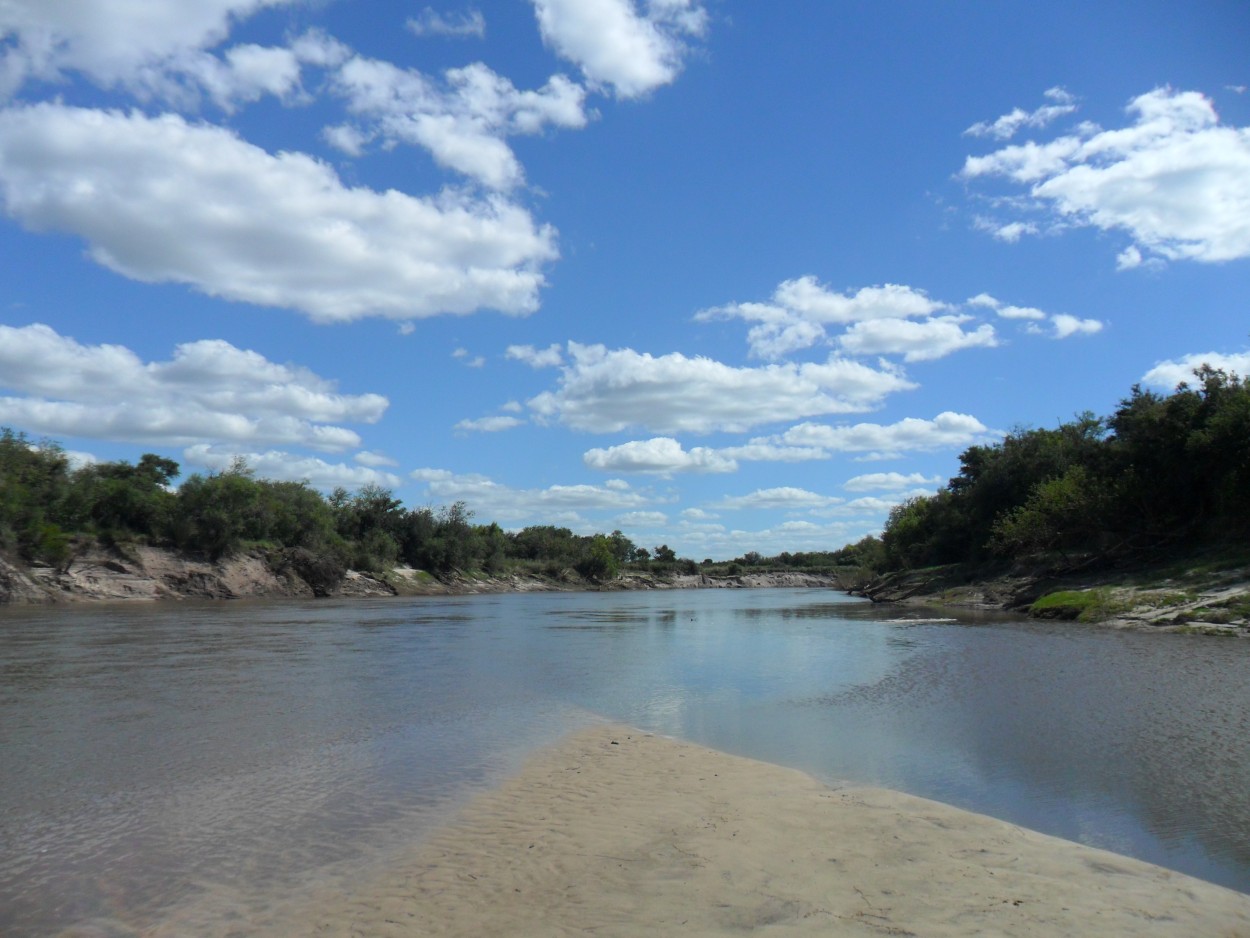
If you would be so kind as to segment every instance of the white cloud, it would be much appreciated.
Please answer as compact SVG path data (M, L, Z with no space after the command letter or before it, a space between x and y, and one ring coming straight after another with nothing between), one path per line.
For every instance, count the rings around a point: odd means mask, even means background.
M677 472L708 473L734 472L738 467L734 460L710 448L696 447L687 452L677 440L666 437L658 437L649 440L629 442L604 449L591 449L584 454L583 461L588 467L604 471L649 473L667 476Z
M735 303L700 311L695 318L697 322L734 317L758 324L749 331L748 340L752 354L765 359L777 359L793 351L813 346L826 338L825 326L831 324L843 325L881 319L904 319L930 315L948 308L947 304L932 299L923 291L902 285L890 284L862 288L854 293L838 293L821 284L815 277L808 275L782 282L776 289L770 303Z
M1036 224L1028 222L1012 222L1004 224L998 224L987 219L981 226L990 232L994 238L1012 244L1017 243L1024 235L1036 235L1039 230Z
M668 524L668 517L665 513L656 511L639 511L625 513L617 517L617 522L623 527L646 527L659 528Z
M784 551L809 551L828 550L859 539L868 534L880 530L881 524L875 519L858 516L848 520L844 519L818 524L807 521L787 521L772 527L754 530L728 529L718 526L701 527L683 526L669 544L677 543L678 555L700 558L706 556L729 559L753 550L770 557Z
M866 474L854 477L843 484L843 488L849 491L858 492L880 490L893 490L933 485L941 481L940 477L927 477L920 473L903 474L896 472Z
M29 78L58 82L66 71L78 71L103 87L123 86L137 92L165 92L176 86L178 75L204 69L204 50L220 44L227 36L233 23L247 18L264 7L288 4L296 0L167 0L137 3L132 0L92 0L86 3L63 0L5 0L0 6L0 75L8 75L7 86L0 85L0 99L14 92ZM221 66L236 73L232 81L245 83L248 73L257 80L257 61L245 52L242 61ZM269 76L260 81L260 87L273 77L271 62L260 69Z
M452 357L458 360L467 367L474 368L482 368L485 364L485 358L482 356L473 356L467 349L461 348L457 348L452 352Z
M545 349L537 349L529 345L513 345L508 347L505 354L508 359L520 361L535 368L554 367L562 365L564 362L562 346L554 344Z
M1250 129L1222 126L1211 102L1199 93L1160 88L1135 98L1127 107L1135 123L1115 131L1084 124L1076 133L1042 144L1032 142L1006 147L988 155L967 157L962 173L965 178L997 176L1028 186L1034 208L1047 210L1064 223L1126 232L1134 242L1116 259L1121 270L1139 266L1144 258L1217 262L1250 256Z
M966 316L939 316L917 322L899 319L877 319L854 323L839 339L839 345L843 350L855 355L876 354L901 354L906 362L938 359L961 349L976 347L996 347L998 343L993 326L984 323L971 332L965 332L961 325L968 320Z
M362 465L372 468L377 468L383 466L394 467L398 465L397 461L381 453L370 451L360 451L353 456L354 461Z
M799 462L828 458L828 453L819 448L811 447L781 446L765 438L756 438L743 445L724 448L718 451L722 455L733 460L772 462Z
M887 497L866 496L855 499L837 507L826 514L834 514L841 515L871 513L880 515L888 513L894 506L919 495L927 495L932 494L932 489L915 489L907 492L899 492Z
M1196 384L1194 370L1204 364L1218 370L1234 373L1242 377L1250 377L1250 352L1227 354L1214 352L1189 354L1175 360L1169 360L1158 363L1143 376L1141 380L1145 384L1172 389L1184 381L1192 386Z
M497 197L479 201L449 192L435 199L344 186L330 167L297 152L272 155L223 129L189 123L177 116L150 117L45 104L0 111L0 190L6 212L31 229L61 231L84 237L94 260L137 281L184 283L215 297L302 310L320 322L346 321L372 315L406 319L489 308L512 314L527 314L537 308L542 264L555 258L554 230L536 226L525 209Z
M227 49L222 59L207 53L200 53L187 59L181 66L186 74L205 90L217 105L227 111L232 111L237 104L254 102L266 94L285 99L300 87L301 67L296 54L289 49L244 44ZM193 103L194 92L170 81L159 84L151 90L153 94L178 102Z
M440 165L462 173L491 188L507 191L524 181L523 169L504 139L508 136L538 134L548 126L580 128L588 122L584 107L585 89L562 75L552 76L544 87L536 91L521 91L481 62L446 70L441 84L416 70L404 70L390 63L356 56L345 62L336 73L331 86L346 99L349 110L371 123L363 128L330 128L325 135L329 143L340 144L350 155L358 155L369 141L380 138L386 144L405 142L426 148Z
M430 7L425 7L419 15L408 20L406 25L417 36L440 36L458 38L472 37L481 38L485 37L486 25L485 19L480 11L476 9L453 13L441 13Z
M993 310L999 317L1009 319L1042 320L1047 319L1047 314L1041 310L1030 307L1023 307L1004 304L989 294L982 293L967 300L969 306L985 307Z
M240 452L220 447L198 444L184 450L184 458L189 464L218 472L229 469L237 458L242 458L258 477L278 481L303 481L318 489L327 490L337 487L356 488L370 484L393 489L403 481L395 474L364 466L353 466L342 463L329 463L319 458L298 455L276 450L260 452Z
M499 415L479 418L462 420L455 424L455 430L463 432L500 432L522 425L525 421L511 416Z
M1073 96L1061 87L1053 87L1044 93L1046 98L1053 103L1041 106L1030 112L1017 108L991 122L980 122L970 127L963 133L974 136L989 136L998 139L1009 139L1022 127L1043 127L1059 117L1074 112L1076 108Z
M557 420L571 427L596 432L618 432L629 427L644 427L660 434L721 430L741 432L758 425L822 414L859 412L874 408L889 394L916 387L898 370L883 364L879 370L848 360L832 358L823 364L776 364L758 368L737 368L706 358L688 358L678 352L656 357L629 349L609 350L600 345L586 346L571 342L566 346L572 362L562 367L558 390L543 393L529 400L529 408L541 419Z
M554 485L541 489L517 489L495 482L488 477L476 474L458 475L446 470L426 468L412 471L411 478L427 485L429 495L441 503L465 502L479 517L504 522L539 523L565 523L555 519L562 518L580 523L580 512L602 510L618 512L648 508L652 499L616 479L601 486L583 485Z
M0 387L24 395L0 397L0 422L54 435L186 445L203 441L297 445L334 452L360 445L359 434L331 422L377 422L389 404L386 398L376 394L348 395L337 393L333 383L300 367L272 363L256 352L239 349L221 340L204 340L177 345L171 361L143 363L130 349L116 345L84 346L40 323L18 328L0 325Z
M824 508L841 503L844 499L826 496L796 487L777 487L758 490L743 496L726 497L715 504L715 508L729 510L758 509L801 510Z
M703 35L708 17L697 0L650 0L641 16L633 0L533 0L542 39L560 56L575 63L590 81L612 87L619 98L636 98L676 79L687 50L683 37Z
M791 428L778 437L779 442L789 445L815 447L831 452L848 452L871 453L876 458L899 455L904 452L966 447L984 437L989 431L979 420L969 415L943 411L932 420L906 418L894 424L885 425L868 423L838 426L804 423Z
M1067 314L1057 314L1051 317L1051 321L1054 331L1054 338L1061 339L1080 334L1086 335L1096 333L1102 330L1104 325L1101 321L1093 319L1083 319Z
M1048 319L1052 327L1052 336L1057 339L1061 339L1080 334L1093 334L1102 330L1106 324L1096 319L1083 319L1064 313L1049 315L1040 309L1003 304L991 295L983 293L969 299L967 305L990 308L1001 318L1027 321L1025 331L1034 334L1044 334L1039 323Z
M699 508L688 508L681 511L682 518L694 522L714 521L720 516Z

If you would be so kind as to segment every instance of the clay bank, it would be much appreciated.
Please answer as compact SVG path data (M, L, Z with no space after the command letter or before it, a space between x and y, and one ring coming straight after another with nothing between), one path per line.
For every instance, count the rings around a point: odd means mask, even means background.
M0 605L102 601L208 599L417 596L509 592L707 588L844 588L837 576L796 572L732 575L627 573L610 581L596 582L567 569L549 577L527 574L496 575L457 572L438 576L408 567L396 567L382 574L328 569L317 556L305 550L247 551L214 562L151 546L132 546L122 549L91 548L80 553L60 568L37 564L25 566L0 558Z

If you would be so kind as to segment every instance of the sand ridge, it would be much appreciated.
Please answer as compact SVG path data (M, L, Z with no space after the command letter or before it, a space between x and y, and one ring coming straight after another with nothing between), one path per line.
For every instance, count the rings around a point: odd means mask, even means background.
M462 815L380 876L343 894L318 897L285 923L287 934L396 936L737 935L747 930L765 935L1250 936L1250 897L1145 863L897 792L863 787L830 788L802 773L619 726L596 726L534 756L519 774L474 801Z

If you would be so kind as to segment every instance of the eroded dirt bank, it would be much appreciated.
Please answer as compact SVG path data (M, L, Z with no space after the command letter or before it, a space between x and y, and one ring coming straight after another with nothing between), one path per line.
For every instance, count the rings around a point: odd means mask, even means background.
M67 602L192 599L353 597L606 589L739 588L792 587L842 588L836 577L800 573L752 574L733 576L627 574L605 585L588 581L570 570L551 577L520 575L494 576L456 574L440 577L402 566L380 576L364 572L326 573L312 556L295 552L249 552L212 562L153 547L137 546L122 550L97 548L81 552L63 569L41 566L22 567L0 558L0 604L41 604Z

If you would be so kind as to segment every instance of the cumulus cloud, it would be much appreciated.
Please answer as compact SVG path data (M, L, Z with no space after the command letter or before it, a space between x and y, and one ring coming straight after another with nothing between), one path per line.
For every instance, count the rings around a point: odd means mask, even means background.
M1141 380L1144 384L1171 389L1184 382L1194 386L1196 382L1194 370L1205 364L1215 369L1237 374L1242 377L1250 377L1250 352L1226 354L1214 352L1189 354L1174 360L1169 360L1158 363L1145 374Z
M895 457L905 452L966 447L984 438L990 431L979 420L969 415L943 411L932 420L910 417L889 425L862 423L853 425L831 426L807 422L794 426L777 438L782 444L818 448L830 452L868 453L871 458Z
M485 37L486 25L485 19L480 11L476 9L461 12L443 13L426 6L419 15L408 20L406 25L417 36L440 36L458 38L474 37L481 38Z
M992 309L1000 318L1026 321L1026 331L1036 334L1043 334L1040 323L1049 319L1052 330L1051 334L1053 338L1062 339L1075 335L1089 335L1100 331L1106 326L1102 321L1094 319L1082 319L1066 313L1050 315L1041 310L1031 307L1021 307L1002 303L989 294L982 293L968 300L968 305Z
M1054 87L1047 90L1044 95L1050 103L1041 106L1032 111L1026 111L1018 107L991 122L979 122L969 127L964 133L973 136L987 136L1002 140L1008 139L1023 127L1043 127L1060 117L1076 111L1075 98L1062 87Z
M839 339L839 345L844 351L857 355L886 353L901 354L906 362L938 359L961 349L976 347L994 347L998 345L994 328L988 324L982 324L972 331L965 331L962 324L969 319L965 316L939 316L920 321L893 319L870 320L853 324Z
M756 438L743 445L723 448L718 452L726 458L743 461L780 462L798 462L828 458L828 453L817 447L782 446L766 438Z
M431 499L445 504L463 500L478 516L503 522L558 523L581 522L581 511L627 511L649 508L652 499L619 480L613 480L601 486L585 485L554 485L540 489L519 489L498 483L483 475L475 474L458 475L447 470L427 468L411 472L411 478L425 484Z
M397 487L402 481L397 475L364 465L353 466L342 463L330 463L316 457L303 456L277 450L258 452L241 452L205 444L197 444L184 450L184 459L188 464L217 472L229 469L241 457L258 477L278 481L306 482L317 489L328 490L341 486L350 489L368 485L377 485L389 488Z
M1159 88L1133 99L1127 109L1134 123L1112 131L1084 123L1076 132L1045 143L1029 142L1008 146L984 156L968 156L962 171L963 178L1000 177L1028 188L1032 209L1044 211L1066 226L1079 225L1126 232L1133 243L1118 255L1118 267L1138 267L1144 258L1217 262L1250 256L1250 129L1222 126L1210 100L1196 92Z
M562 75L554 75L540 90L520 90L481 62L446 70L441 83L415 70L400 68L390 63L354 55L336 71L332 88L346 99L349 111L370 122L363 127L341 126L329 129L326 140L357 156L374 139L386 145L402 142L424 147L440 165L462 173L490 188L507 191L524 180L523 169L504 139L509 136L538 134L549 126L580 128L588 122L584 107L585 89Z
M781 282L769 303L752 302L734 303L701 311L695 316L696 321L736 318L755 323L747 335L751 354L766 359L777 359L791 352L818 344L827 338L826 326L851 324L880 319L900 320L930 315L948 308L947 304L932 299L923 291L899 284L864 287L853 293L839 293L820 283L815 277L809 275Z
M920 473L903 474L896 472L866 474L854 477L843 484L844 490L856 492L886 490L894 490L934 485L941 481L940 477L927 477Z
M584 454L583 461L588 467L603 471L649 473L667 476L677 472L710 473L734 472L738 467L736 461L711 448L695 447L688 451L675 439L668 437L659 437L643 441L633 441L607 448L591 449Z
M387 466L394 467L398 465L397 461L381 453L370 451L360 451L353 456L353 460L362 465L372 468L376 468L382 466Z
M461 420L456 424L454 430L462 432L500 432L522 425L525 421L512 416L501 415Z
M618 432L630 427L644 427L664 436L678 432L745 431L755 426L823 414L860 412L874 408L889 394L915 387L899 370L883 363L878 369L836 357L822 364L776 364L758 368L740 368L702 357L689 358L677 352L657 357L629 349L609 350L601 345L586 346L571 342L566 346L571 362L562 367L558 388L530 399L529 407L540 419L555 420L575 428L595 432Z
M122 87L141 94L178 94L186 76L196 76L230 84L236 90L273 89L277 74L286 74L289 60L279 65L277 56L251 47L235 53L234 60L214 60L203 51L225 40L233 23L245 19L265 7L285 5L296 0L167 0L151 3L135 3L130 0L93 0L89 3L52 2L48 0L7 0L0 4L0 74L7 77L0 89L0 98L17 91L28 80L60 81L67 71L77 71L103 87ZM278 81L278 89L289 87L289 80Z
M1093 319L1083 319L1067 314L1057 314L1050 318L1055 338L1061 339L1076 335L1085 335L1097 333L1103 329L1104 325L1101 321Z
M757 490L746 495L727 497L714 504L714 508L730 510L757 509L806 510L829 507L843 502L841 498L821 495L804 489L793 487L777 487Z
M665 513L657 511L626 512L616 518L617 522L623 527L648 527L657 528L667 525L668 517Z
M19 327L0 326L0 387L21 396L0 397L0 423L20 426L51 435L183 445L205 442L295 445L334 452L360 445L359 434L334 422L377 422L389 404L386 398L376 394L343 395L330 382L301 367L272 363L254 351L239 349L223 340L204 340L178 345L170 361L144 363L131 350L119 345L83 345L41 324Z
M496 196L482 201L450 193L433 199L345 186L328 166L300 153L271 154L242 140L228 130L190 123L175 115L156 117L43 104L0 111L0 193L6 213L31 229L60 231L84 237L94 260L140 282L180 282L215 297L301 310L320 322L347 321L371 315L407 320L444 313L465 314L483 308L524 315L537 308L542 264L555 258L554 230L536 226L527 211Z
M641 13L633 0L532 0L543 40L560 56L576 64L588 80L598 85L610 86L619 98L637 98L671 82L677 77L688 49L685 38L701 36L706 29L707 15L697 0L650 0Z
M508 359L520 361L535 368L554 367L562 365L564 361L562 347L556 343L544 349L538 349L529 345L513 345L508 347L505 354Z

